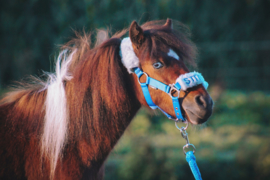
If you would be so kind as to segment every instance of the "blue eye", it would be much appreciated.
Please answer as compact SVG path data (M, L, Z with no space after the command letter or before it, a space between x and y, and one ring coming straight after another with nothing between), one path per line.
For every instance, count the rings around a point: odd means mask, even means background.
M164 65L160 62L157 62L153 64L153 67L156 69L162 68L163 66Z

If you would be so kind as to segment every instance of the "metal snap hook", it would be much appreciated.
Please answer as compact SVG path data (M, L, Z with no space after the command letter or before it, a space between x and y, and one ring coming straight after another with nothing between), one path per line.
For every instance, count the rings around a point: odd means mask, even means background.
M176 120L175 125L178 130L180 130L182 136L186 141L186 145L183 146L183 150L185 155L186 153L185 149L191 147L193 148L193 153L195 154L196 149L194 145L192 144L190 144L188 136L188 133L186 131L188 127L188 121L184 122L187 124L185 125L187 126L183 127L180 128L177 124L178 120L177 122Z

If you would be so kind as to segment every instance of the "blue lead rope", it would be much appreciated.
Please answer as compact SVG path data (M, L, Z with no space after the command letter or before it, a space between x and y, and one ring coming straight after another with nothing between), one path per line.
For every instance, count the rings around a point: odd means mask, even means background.
M195 178L195 180L202 180L201 174L197 165L195 156L193 152L194 151L188 151L186 154L186 160L188 163L193 174Z

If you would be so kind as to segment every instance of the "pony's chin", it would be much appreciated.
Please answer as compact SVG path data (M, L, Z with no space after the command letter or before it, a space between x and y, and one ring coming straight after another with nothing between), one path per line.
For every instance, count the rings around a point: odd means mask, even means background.
M197 125L202 124L206 122L207 122L207 121L211 115L213 113L209 113L207 114L203 117L201 117L197 115L191 111L190 110L186 110L185 112L186 118L191 124Z

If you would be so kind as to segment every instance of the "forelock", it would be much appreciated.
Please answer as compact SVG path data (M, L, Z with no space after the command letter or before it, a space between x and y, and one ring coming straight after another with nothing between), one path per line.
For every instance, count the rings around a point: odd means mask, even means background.
M149 52L151 57L156 57L160 51L162 51L166 53L168 53L169 49L172 49L176 55L181 56L181 60L182 59L186 62L191 65L196 66L195 60L196 58L197 53L197 49L195 45L190 39L190 34L188 28L179 22L175 21L173 21L174 27L174 29L163 28L163 24L166 22L164 21L153 21L143 24L142 27L149 40L147 46L149 46Z

